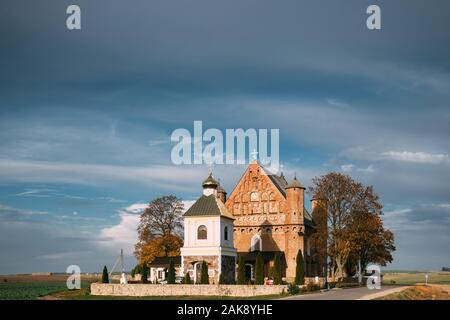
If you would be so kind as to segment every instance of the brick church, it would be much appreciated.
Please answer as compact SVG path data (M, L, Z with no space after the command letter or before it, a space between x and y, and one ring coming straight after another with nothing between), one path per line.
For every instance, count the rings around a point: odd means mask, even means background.
M219 183L210 175L203 183L203 194L184 215L184 245L181 251L181 273L189 272L193 281L198 280L202 261L207 261L210 283L218 283L220 274L225 278L234 278L238 256L243 256L245 260L246 278L252 279L257 254L261 251L264 261L265 277L269 276L276 252L282 253L283 275L287 281L292 281L295 277L297 251L301 250L304 256L306 276L310 277L322 274L319 265L312 257L311 238L315 228L313 217L318 209L322 207L321 200L312 200L312 216L305 207L305 188L296 177L288 183L283 174L277 175L268 173L257 161L252 161L229 196Z

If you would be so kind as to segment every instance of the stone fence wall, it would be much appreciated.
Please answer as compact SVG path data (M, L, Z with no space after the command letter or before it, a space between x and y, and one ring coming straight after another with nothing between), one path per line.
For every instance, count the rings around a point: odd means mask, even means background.
M197 296L224 296L245 297L252 296L273 295L280 294L287 291L287 285L200 285L185 285L177 284L173 285L145 284L114 284L92 283L90 288L92 295L115 296L180 296L184 295Z

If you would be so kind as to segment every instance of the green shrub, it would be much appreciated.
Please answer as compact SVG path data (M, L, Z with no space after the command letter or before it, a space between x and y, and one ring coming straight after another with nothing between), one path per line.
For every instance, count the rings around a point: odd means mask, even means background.
M320 286L313 283L314 282L309 282L304 288L303 286L302 292L312 292L320 290Z
M300 293L300 289L299 286L294 283L290 283L288 286L287 290L288 294L293 295L299 294Z
M231 285L236 284L236 283L235 279L230 278L232 277L226 276L222 273L221 273L219 277L219 284L226 284Z

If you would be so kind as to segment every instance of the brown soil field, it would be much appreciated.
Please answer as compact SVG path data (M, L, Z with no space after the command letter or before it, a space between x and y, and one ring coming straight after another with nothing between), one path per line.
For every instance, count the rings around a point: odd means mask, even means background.
M379 299L383 300L450 300L450 285L418 285L407 289L401 292L388 295Z

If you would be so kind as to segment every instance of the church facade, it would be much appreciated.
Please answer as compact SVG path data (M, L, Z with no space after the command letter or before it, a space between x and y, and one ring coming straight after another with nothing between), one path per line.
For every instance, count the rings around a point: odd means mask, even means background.
M264 262L264 277L270 277L275 255L277 251L282 257L282 270L285 281L293 281L295 275L297 254L300 249L304 256L306 276L322 275L317 264L313 259L311 237L315 228L313 217L305 207L305 189L296 178L288 182L283 175L269 174L257 161L252 161L228 197L226 191L210 175L203 185L204 193L184 215L185 227L185 243L181 250L182 270L197 279L200 261L207 261L210 279L210 283L218 283L220 275L227 277L235 277L235 270L238 257L243 256L245 261L246 277L250 280L254 278L253 272L257 254L261 252ZM312 200L313 212L318 206L318 200ZM206 230L206 239L201 239L205 236L202 230Z

